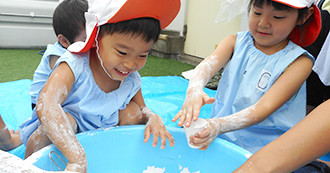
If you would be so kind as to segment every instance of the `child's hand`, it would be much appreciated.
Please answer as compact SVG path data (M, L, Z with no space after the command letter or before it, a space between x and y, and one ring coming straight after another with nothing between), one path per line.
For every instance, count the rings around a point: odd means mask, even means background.
M212 104L215 100L215 98L210 98L204 91L191 88L193 89L188 89L184 103L181 109L175 116L172 120L174 122L178 120L180 118L179 123L178 121L178 126L183 126L184 123L186 123L185 126L188 127L190 126L192 120L196 121L199 115L201 107L206 104Z
M159 135L161 139L161 148L164 149L166 144L166 138L167 138L171 147L175 146L174 145L174 139L172 135L168 132L165 126L161 117L153 113L150 113L146 116L148 117L148 121L146 125L145 130L144 136L145 136L144 140L145 144L149 139L152 132L153 136L153 147L155 147L157 146Z
M208 124L203 131L198 132L196 135L190 137L190 143L193 145L198 146L202 146L202 147L198 149L202 150L206 150L209 146L215 139L219 134L220 129L219 127L219 123L214 119L206 119L208 122Z

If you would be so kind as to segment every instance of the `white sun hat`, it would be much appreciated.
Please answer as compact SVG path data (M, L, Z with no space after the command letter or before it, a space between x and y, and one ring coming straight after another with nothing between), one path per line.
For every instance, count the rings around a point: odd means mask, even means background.
M310 7L316 3L316 0L274 0L272 1L278 2L282 4L284 4L290 6L294 8L301 9L307 7L309 8Z
M98 27L108 23L115 23L123 21L137 18L150 17L159 20L161 29L163 29L171 23L179 12L181 3L180 0L88 0L89 6L89 10L85 13L86 23L85 25L86 29L86 42L76 42L72 44L68 47L68 51L76 53L85 52L89 50L92 46L94 41L97 34Z

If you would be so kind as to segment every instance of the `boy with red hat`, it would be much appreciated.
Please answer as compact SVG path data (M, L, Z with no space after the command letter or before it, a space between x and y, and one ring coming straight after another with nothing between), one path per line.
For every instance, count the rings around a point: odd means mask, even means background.
M20 129L22 141L27 145L26 156L28 156L42 147L51 143L55 144L68 160L66 170L83 172L87 172L87 162L84 150L75 136L76 133L101 128L106 128L118 125L146 123L144 142L149 140L150 134L153 134L153 147L157 145L159 135L161 139L161 148L165 148L166 138L173 147L174 141L172 136L166 129L161 118L146 107L141 92L141 78L138 72L145 64L152 45L158 38L160 31L170 24L177 14L180 7L180 0L89 0L89 10L85 13L86 23L86 41L73 43L69 46L68 51L57 62L52 73L38 97L36 108L33 112L34 121L41 124L37 129L31 129L27 126Z

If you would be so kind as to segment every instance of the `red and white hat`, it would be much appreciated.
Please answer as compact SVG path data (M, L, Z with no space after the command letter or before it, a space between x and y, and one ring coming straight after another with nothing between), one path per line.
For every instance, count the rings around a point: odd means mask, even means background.
M115 23L136 18L149 17L159 20L161 29L163 29L171 23L179 12L181 3L180 0L88 0L89 6L89 10L85 13L86 23L86 42L76 42L70 45L67 49L71 52L77 53L84 52L88 51L91 47L94 41L97 34L98 27L108 23Z
M308 8L312 6L314 6L314 13L306 22L306 23L301 26L297 26L291 33L288 38L293 42L303 47L306 47L312 44L317 38L321 30L321 16L319 8L316 5L316 0L273 0L273 1L298 9Z

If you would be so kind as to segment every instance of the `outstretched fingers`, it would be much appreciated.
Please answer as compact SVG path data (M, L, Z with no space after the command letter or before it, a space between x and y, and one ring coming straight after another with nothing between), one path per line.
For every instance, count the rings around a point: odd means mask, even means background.
M174 122L178 120L179 119L180 119L178 123L178 126L182 126L185 121L186 117L186 115L184 114L186 114L184 110L182 108L174 117L172 120Z
M164 149L166 145L166 139L168 139L169 143L170 146L173 147L175 142L173 137L166 129L162 129L160 130L154 129L149 125L147 125L145 129L144 136L144 140L145 144L150 138L151 134L153 135L153 141L152 143L153 147L156 147L158 143L160 136L161 148Z
M183 108L178 112L172 120L174 122L178 120L179 118L178 126L181 126L186 125L184 126L189 127L193 118L193 108L191 107L189 107L185 109ZM197 116L198 118L198 115Z
M153 145L152 143L153 147L156 147L159 139L159 134L157 133L153 133ZM162 147L162 149L163 149L163 148Z
M180 119L178 123L178 126L182 126L185 125L185 127L189 127L190 126L192 121L196 121L197 120L200 113L200 110L203 105L208 104L212 104L215 100L215 98L212 98L208 96L205 92L194 92L190 91L192 92L187 93L184 103L180 111L176 114L172 120L174 122Z
M148 142L149 139L151 134L151 130L149 125L146 125L144 133L144 143Z
M193 110L192 116L193 114L192 119L192 120L196 121L198 119L202 105L194 105Z
M173 147L175 143L173 136L166 130L166 137L168 140L171 147Z

